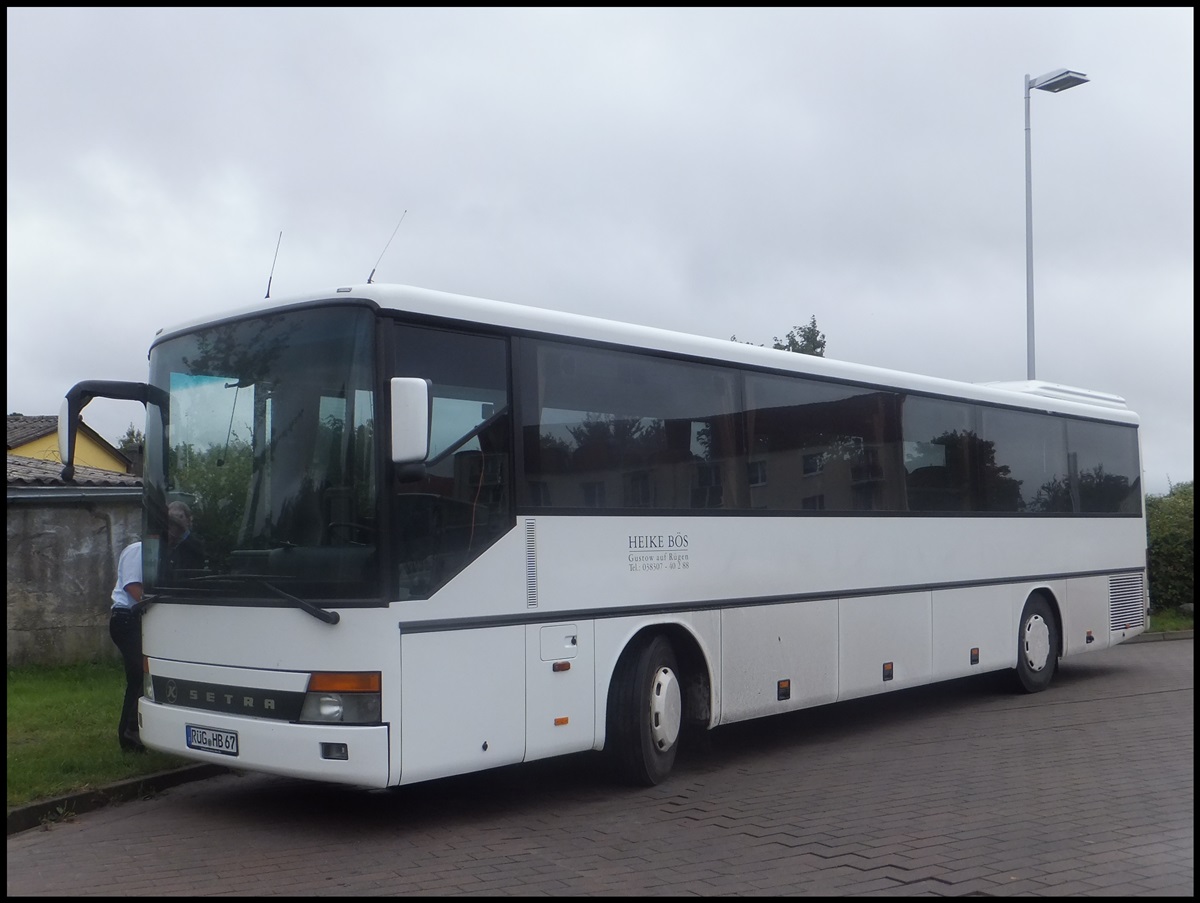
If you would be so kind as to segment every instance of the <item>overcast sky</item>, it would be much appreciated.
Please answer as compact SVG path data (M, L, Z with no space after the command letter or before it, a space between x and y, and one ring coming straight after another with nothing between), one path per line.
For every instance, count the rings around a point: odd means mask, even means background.
M158 329L262 300L277 248L271 297L367 281L396 282L764 344L815 316L829 357L975 382L1026 378L1024 79L1067 67L1092 80L1065 93L1031 92L1037 378L1121 395L1141 417L1148 492L1193 479L1194 15L1193 8L843 9L39 9L7 8L8 412L56 415L65 392L80 379L145 380L149 345ZM145 414L135 402L93 401L84 419L113 443Z

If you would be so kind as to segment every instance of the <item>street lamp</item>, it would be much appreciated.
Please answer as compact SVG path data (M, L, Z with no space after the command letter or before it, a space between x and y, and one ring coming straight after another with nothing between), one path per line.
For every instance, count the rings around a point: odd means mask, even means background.
M1066 69L1059 69L1036 78L1025 75L1024 105L1025 109L1025 188L1026 210L1026 259L1027 281L1027 379L1033 381L1035 376L1034 307L1032 225L1031 144L1030 125L1030 88L1057 93L1090 81L1084 74Z

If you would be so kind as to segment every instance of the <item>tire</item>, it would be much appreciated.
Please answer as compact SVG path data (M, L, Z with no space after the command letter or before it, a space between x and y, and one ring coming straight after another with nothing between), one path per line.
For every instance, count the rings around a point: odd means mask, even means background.
M623 655L614 677L610 697L607 732L611 745L612 760L617 776L625 782L640 786L655 786L670 774L678 751L682 724L682 689L675 654L666 636L659 635Z
M1059 630L1051 606L1043 596L1033 594L1026 602L1019 622L1017 660L1015 674L1019 690L1028 693L1041 692L1048 687L1056 670L1060 648Z

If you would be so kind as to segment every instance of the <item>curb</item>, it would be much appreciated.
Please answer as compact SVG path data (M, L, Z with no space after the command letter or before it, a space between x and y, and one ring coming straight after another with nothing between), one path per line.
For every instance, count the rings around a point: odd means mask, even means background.
M150 797L162 791L181 784L216 776L231 771L227 767L214 764L199 764L118 782L96 790L80 792L49 800L45 800L9 810L7 817L7 832L8 836L42 825L71 820L74 816L102 808L110 804Z
M1170 640L1193 639L1193 629L1188 629L1166 633L1141 634L1131 639L1123 642L1130 643Z
M159 792L181 784L229 773L234 769L215 764L200 764L116 783L97 790L68 795L55 799L42 801L9 810L7 832L9 836L44 824L69 820L75 816L115 803L150 797ZM1193 629L1163 633L1141 634L1124 642L1131 643L1193 639Z

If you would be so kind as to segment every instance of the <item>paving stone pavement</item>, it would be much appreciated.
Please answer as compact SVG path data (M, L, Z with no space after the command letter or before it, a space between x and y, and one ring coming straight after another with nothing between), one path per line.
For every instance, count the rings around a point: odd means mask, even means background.
M374 895L631 896L1194 896L1194 639L1142 642L1066 660L1050 691L1028 697L1009 693L997 674L726 727L700 736L681 752L673 778L650 790L613 786L593 756L578 756L385 791L364 791L231 771L8 836L7 889L10 896Z

